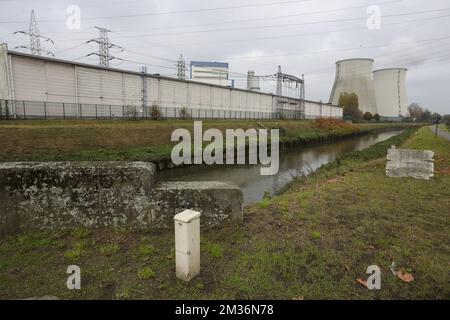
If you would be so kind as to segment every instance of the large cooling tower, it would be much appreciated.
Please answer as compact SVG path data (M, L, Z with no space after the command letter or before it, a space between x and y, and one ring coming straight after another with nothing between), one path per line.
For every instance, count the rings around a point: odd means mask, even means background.
M359 109L365 112L370 112L373 114L377 113L377 107L373 83L373 75L372 71L373 61L372 59L349 59L336 62L336 75L329 102L335 105L338 105L340 94L344 92L357 94L359 103Z
M407 116L408 110L407 111L408 102L405 82L407 69L401 68L390 68L388 69L381 69L373 72L374 85L378 111L379 115L385 117L392 117Z

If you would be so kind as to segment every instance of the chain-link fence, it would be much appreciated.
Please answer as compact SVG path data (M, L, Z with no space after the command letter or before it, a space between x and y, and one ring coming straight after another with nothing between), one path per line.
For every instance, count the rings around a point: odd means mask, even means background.
M162 108L155 105L149 106L112 105L96 104L87 104L56 102L29 101L17 100L0 100L0 119L6 120L19 119L95 119L99 120L104 119L123 119L129 120L152 119L154 120L165 119L237 119L241 120L248 119L312 119L317 117L317 115L308 115L299 110L291 110L281 109L275 112L235 110L226 110L210 108L206 108L168 107Z

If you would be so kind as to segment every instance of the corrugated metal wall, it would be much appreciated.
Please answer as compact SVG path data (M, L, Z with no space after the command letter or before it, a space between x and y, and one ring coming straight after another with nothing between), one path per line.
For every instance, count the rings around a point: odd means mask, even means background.
M143 116L146 111L142 106L147 100L147 107L154 105L158 106L165 117L176 117L179 109L183 107L196 110L193 116L222 118L233 117L232 112L245 112L245 117L254 118L259 113L273 113L277 102L277 97L272 95L197 83L160 78L154 76L114 70L110 70L18 55L10 54L12 58L12 69L14 88L14 100L26 100L27 108L16 107L16 114L20 116L26 112L41 115L47 113L58 116L64 115L90 117L117 117L128 116L132 113L136 116ZM342 109L313 102L305 102L306 118L313 118L319 116L342 116ZM298 110L299 100L283 97L283 110ZM65 110L60 109L63 101Z

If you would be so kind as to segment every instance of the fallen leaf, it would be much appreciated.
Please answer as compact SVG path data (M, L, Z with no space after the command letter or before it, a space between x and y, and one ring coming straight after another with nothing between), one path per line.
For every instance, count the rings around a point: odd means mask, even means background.
M366 287L367 289L368 287L367 282L364 280L360 278L359 278L355 280L357 281L356 282Z
M403 281L408 283L414 281L414 278L412 274L405 272L404 268L400 268L399 272L398 270L397 273L397 277L401 279Z

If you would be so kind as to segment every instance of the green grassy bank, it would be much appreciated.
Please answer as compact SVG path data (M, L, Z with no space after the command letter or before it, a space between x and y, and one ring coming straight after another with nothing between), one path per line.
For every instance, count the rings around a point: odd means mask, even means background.
M435 139L430 129L425 127L417 131L411 130L359 152L355 152L321 168L318 172L296 181L282 194L245 209L243 223L216 229L202 231L201 262L202 273L189 284L175 278L174 238L171 230L152 230L137 232L114 230L92 230L42 231L30 232L0 240L0 298L20 298L33 296L54 295L64 299L82 298L129 299L209 299L213 298L340 299L450 299L450 277L448 271L450 260L450 142L440 138ZM385 150L392 144L417 149L430 149L436 152L436 176L429 181L406 178L394 179L385 176ZM366 268L375 263L382 271L381 290L370 291L356 282L357 278L367 279ZM80 266L82 274L82 290L66 290L66 267L72 263ZM388 270L393 260L398 268L402 267L414 276L414 281L406 284Z
M66 160L79 161L85 160L104 161L112 160L147 161L155 162L169 159L173 144L170 140L171 134L176 128L186 128L192 132L193 121L88 121L41 121L0 121L0 161L62 161ZM318 143L362 133L391 128L401 128L409 126L408 124L373 123L342 126L326 126L320 127L313 121L231 121L209 120L203 122L203 129L216 128L223 132L227 129L272 128L280 128L281 143L287 146L302 144Z

